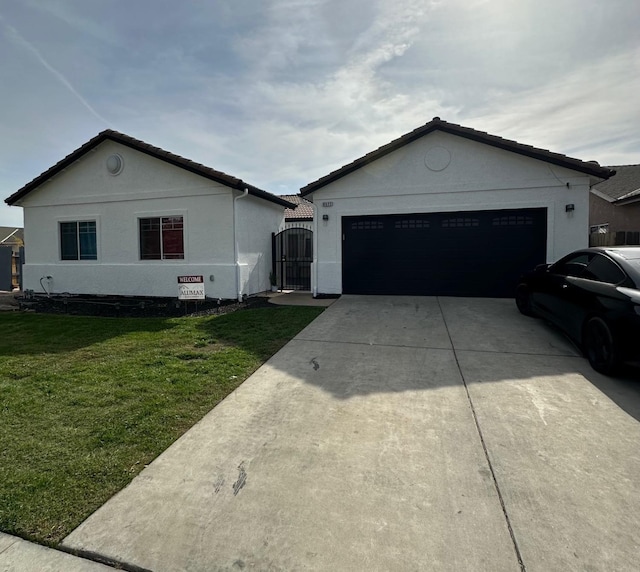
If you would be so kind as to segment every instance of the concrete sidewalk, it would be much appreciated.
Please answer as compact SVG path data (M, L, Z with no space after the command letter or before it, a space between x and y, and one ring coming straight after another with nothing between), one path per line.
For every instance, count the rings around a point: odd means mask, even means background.
M306 306L327 307L333 304L336 300L336 298L314 298L310 292L302 291L288 291L269 292L267 294L270 303L277 305Z
M108 572L113 572L114 568L56 550L32 543L16 537L9 535L0 532L0 571L5 572Z
M100 554L112 560L158 572L198 570L534 571L622 571L638 569L640 521L640 383L597 375L566 339L540 321L519 316L512 301L483 299L343 296L120 492L65 539L64 547Z

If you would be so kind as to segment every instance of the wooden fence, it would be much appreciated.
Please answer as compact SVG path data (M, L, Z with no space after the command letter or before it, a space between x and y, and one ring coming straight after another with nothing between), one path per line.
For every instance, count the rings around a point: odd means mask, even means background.
M634 245L640 245L640 231L618 231L611 233L591 233L589 237L589 246L611 246Z

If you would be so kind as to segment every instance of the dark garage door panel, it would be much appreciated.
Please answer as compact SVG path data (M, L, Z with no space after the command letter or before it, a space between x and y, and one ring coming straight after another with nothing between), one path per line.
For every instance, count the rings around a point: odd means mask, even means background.
M528 209L349 217L343 217L343 293L357 294L438 295L504 297L512 296L520 274L546 261L546 208Z

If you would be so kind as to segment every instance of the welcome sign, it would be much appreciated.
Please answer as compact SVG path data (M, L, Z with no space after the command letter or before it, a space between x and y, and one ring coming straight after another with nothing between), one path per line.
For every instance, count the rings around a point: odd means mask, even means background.
M189 276L178 276L178 287L179 289L178 300L201 300L205 299L204 278L203 276L187 275Z

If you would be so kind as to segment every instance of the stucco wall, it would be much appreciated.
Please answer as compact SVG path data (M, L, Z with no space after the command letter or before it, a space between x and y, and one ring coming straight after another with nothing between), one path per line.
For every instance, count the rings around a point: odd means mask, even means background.
M247 195L247 197L237 200L238 240L240 255L242 282L242 293L250 295L259 292L270 290L269 276L272 262L272 233L279 229L284 219L284 208Z
M553 261L575 249L588 246L589 178L583 174L442 132L434 132L312 193L315 209L313 289L315 293L342 293L342 216L442 212L464 210L508 209L543 207L548 209L547 261ZM565 204L575 204L575 210L568 215L565 211ZM326 207L322 204L326 202L334 204ZM328 221L321 220L326 213Z
M53 276L48 288L57 293L140 295L177 297L177 275L194 274L205 275L205 295L217 298L235 298L237 294L233 231L233 199L231 189L112 141L106 141L83 157L75 164L46 183L23 199L25 230L28 241L24 271L24 287L42 292L40 277ZM138 219L142 217L182 215L184 219L185 260L140 260L139 250ZM58 223L75 220L96 220L98 256L96 261L60 261ZM124 159L124 170L114 177L106 171L106 159L113 153L119 153ZM244 214L255 219L244 221L248 226L263 224L255 209ZM271 221L273 207L265 201L258 201L265 204ZM278 229L279 219L273 225L273 230Z

